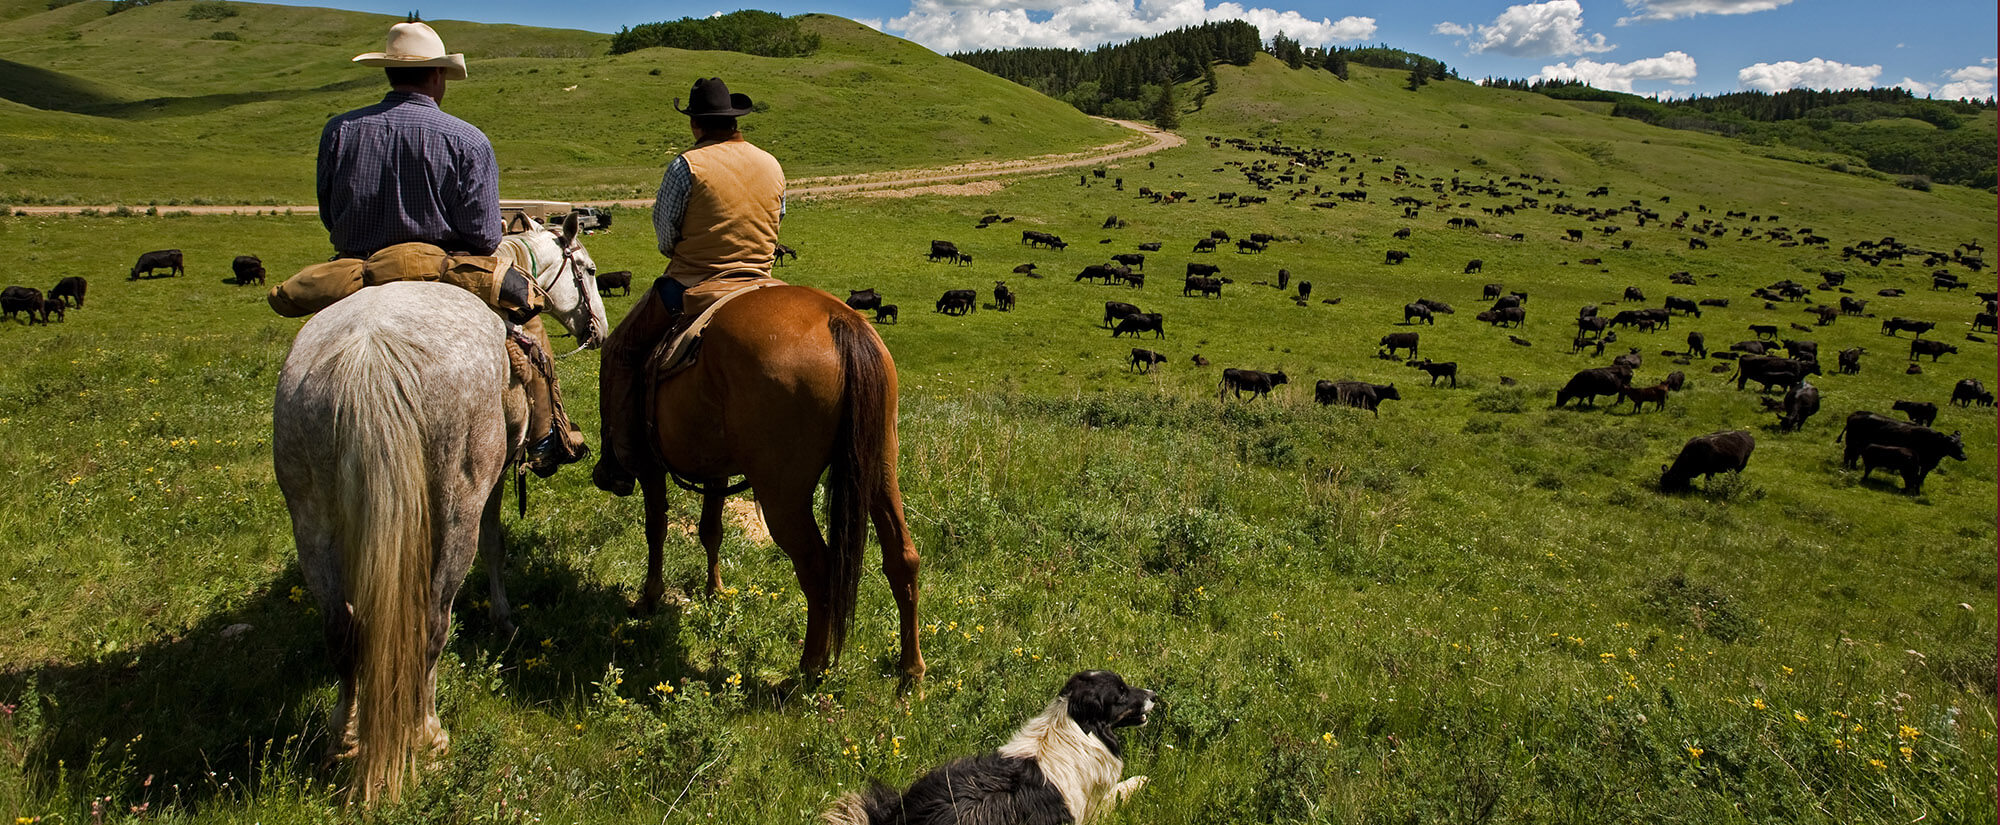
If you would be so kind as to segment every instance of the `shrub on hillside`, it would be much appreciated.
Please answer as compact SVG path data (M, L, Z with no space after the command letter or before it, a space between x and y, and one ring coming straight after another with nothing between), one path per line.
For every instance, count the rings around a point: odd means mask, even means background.
M211 34L207 39L218 41L240 41L241 39L237 33L232 31L218 31Z
M1932 188L1932 182L1930 178L1924 175L1905 175L1896 180L1899 187L1928 193Z
M683 18L677 21L649 23L623 29L613 36L610 54L620 54L645 48L664 47L691 50L724 50L768 57L802 57L814 53L821 43L818 35L803 31L798 18L787 18L769 11L743 10L724 15L706 18Z
M222 20L239 15L237 9L228 3L204 0L190 5L185 14L186 19L195 21L208 20Z

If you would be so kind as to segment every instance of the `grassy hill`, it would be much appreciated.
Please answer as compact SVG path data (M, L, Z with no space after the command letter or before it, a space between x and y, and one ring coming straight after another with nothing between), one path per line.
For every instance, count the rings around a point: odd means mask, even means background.
M1125 133L1031 92L844 19L813 14L804 22L823 42L813 58L773 59L730 53L654 49L607 57L608 34L445 21L437 23L450 48L468 54L471 78L448 91L446 110L482 127L494 141L510 197L605 198L650 195L667 160L687 143L685 120L668 106L696 77L720 75L771 109L745 120L746 133L782 157L793 178L1070 151L1123 139ZM333 114L374 101L384 89L378 72L350 65L352 55L376 49L393 18L315 8L228 3L237 14L220 19L190 19L191 2L161 3L107 16L104 1L90 0L48 11L10 3L0 34L9 56L0 66L0 97L23 106L0 105L0 203L310 203L318 128Z
M690 598L646 619L627 614L645 565L638 503L599 495L576 468L534 488L526 518L507 515L508 578L522 634L505 637L486 623L479 572L462 589L438 688L453 752L389 821L800 822L872 779L901 784L946 759L996 747L1076 669L1110 666L1162 696L1154 722L1127 737L1128 771L1152 780L1111 822L1992 822L1995 802L1995 412L1945 405L1954 382L2000 372L1990 333L1966 341L1977 299L1928 288L1936 267L1993 290L1991 269L1840 259L1839 247L1891 235L1919 248L1994 247L1994 195L1945 185L1920 193L1804 157L1608 117L1589 106L1444 82L1406 92L1401 74L1356 67L1348 83L1262 61L1218 72L1222 90L1188 118L1188 146L1112 166L1103 180L1069 173L1022 180L984 195L798 201L782 237L801 254L776 274L836 294L873 286L903 313L878 329L899 367L902 484L923 567L926 690L902 703L894 693L893 608L879 577L867 574L846 660L819 686L792 688L801 603L782 552L728 530L722 596L700 596L706 565L692 536L669 530L667 580ZM0 217L0 252L39 287L71 273L92 278L91 305L50 328L0 322L0 438L15 446L0 475L0 607L0 783L0 815L85 821L94 803L208 822L329 822L343 817L319 760L333 689L317 619L306 606L268 444L272 382L300 322L272 317L255 288L221 284L231 255L255 252L278 274L324 256L325 234L309 217L180 217ZM1946 459L1918 496L1841 466L1836 434L1852 410L1886 411L1897 398L1939 403L1938 427L1963 433L1967 461ZM1751 337L1751 323L1820 343L1825 409L1792 434L1715 358L1676 362L1688 331L1704 331L1711 351ZM1572 318L1584 303L1616 312L1623 289L1732 301L1655 333L1626 329L1602 357L1569 353ZM1642 384L1682 370L1690 383L1662 411L1551 406L1565 379L1636 346ZM1252 193L1239 165L1274 159L1203 135L1354 152L1358 160L1244 206L1217 204L1218 192ZM1691 435L1749 429L1758 445L1747 472L1684 495L1661 494L1658 470ZM1751 289L1831 270L1877 315L1815 326L1803 303L1753 300ZM658 271L644 211L628 211L588 243L602 270ZM1561 180L1539 209L1488 215L1517 197L1436 198L1428 184L1529 174ZM1629 202L1726 226L1705 251L1665 224L1553 214L1549 205L1614 208ZM1416 370L1376 354L1380 336L1418 330L1426 357L1460 364L1459 387L1427 387ZM947 317L923 310L946 288L989 289L1002 279L1020 296L1018 310ZM1931 320L1959 352L1906 373L1908 338L1878 331L1891 315ZM1379 414L1314 404L1315 381L1394 383L1403 395ZM1155 241L1141 289L1075 282L1082 267ZM1222 367L1286 371L1291 382L1263 401L1216 400ZM1500 330L1472 319L1487 281L1531 294L1524 326ZM1115 339L1098 322L1109 299L1164 313L1165 338ZM595 433L597 359L558 361L572 415ZM137 251L185 248L189 277L126 282ZM1190 251L1214 229L1279 236L1263 254ZM1198 261L1233 279L1220 298L1183 297L1180 274ZM1422 296L1457 305L1434 326L1403 327L1401 306ZM1365 173L1369 200L1325 208L1293 189L1351 190ZM929 239L952 239L976 261L963 267L924 261ZM1281 269L1316 286L1306 307L1266 284ZM1830 247L1785 246L1761 233L1810 226ZM1834 350L1866 348L1860 375L1831 375ZM1135 345L1170 357L1149 375L1125 367ZM1066 237L1062 253L1020 244L1031 227ZM1447 203L1405 219L1393 196ZM1176 205L1138 197L1139 187L1190 193ZM676 492L672 519L687 524L699 508ZM609 296L614 318L645 297Z

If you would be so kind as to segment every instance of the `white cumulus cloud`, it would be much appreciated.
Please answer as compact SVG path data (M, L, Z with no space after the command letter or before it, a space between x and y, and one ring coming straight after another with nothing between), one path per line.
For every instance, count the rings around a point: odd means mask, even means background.
M1857 66L1815 57L1805 62L1783 61L1772 63L1759 63L1740 69L1738 73L1739 85L1745 89L1775 92L1796 88L1831 89L1871 88L1883 68L1879 65Z
M1563 63L1543 67L1530 81L1580 81L1596 88L1634 94L1633 82L1638 81L1662 81L1678 85L1690 85L1697 76L1697 64L1691 56L1682 51L1669 51L1661 56L1622 63L1599 62L1588 59L1578 59L1575 64Z
M1311 19L1296 11L1246 7L1236 2L1222 2L1210 8L1204 0L913 0L906 15L886 21L886 28L942 54L968 50L1026 47L1085 48L1158 34L1211 21L1242 20L1253 24L1266 40L1279 32L1310 47L1365 40L1374 36L1377 28L1375 18L1350 16L1339 19Z
M1542 57L1599 53L1612 50L1616 46L1607 44L1603 34L1582 34L1582 10L1578 0L1550 0L1546 2L1510 6L1491 23L1471 26L1448 22L1438 23L1432 32L1465 38L1469 53L1493 52L1516 57Z
M1943 74L1951 82L1933 83L1918 81L1907 77L1895 85L1909 90L1916 95L1948 100L1967 98L1981 100L1995 96L1996 86L1996 59L1987 57L1980 65L1963 67Z
M1793 0L1625 0L1625 5L1635 14L1618 20L1617 24L1622 26L1632 23L1672 20L1706 14L1733 15L1767 11L1789 4Z

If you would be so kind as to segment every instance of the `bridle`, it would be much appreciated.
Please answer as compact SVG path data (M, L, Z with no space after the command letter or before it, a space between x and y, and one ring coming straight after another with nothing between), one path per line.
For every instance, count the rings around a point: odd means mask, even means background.
M539 260L535 253L534 245L521 235L509 236L503 242L517 243L527 259L528 269L535 274L536 285L546 293L566 269L569 273L585 317L582 331L577 333L580 343L577 349L556 357L566 358L598 343L598 330L601 325L609 326L590 302L583 268L576 263L576 252L581 247L572 241L564 242L561 237L545 226L540 226L539 231L548 233L555 242L561 255L561 262L556 265L546 285L542 283Z

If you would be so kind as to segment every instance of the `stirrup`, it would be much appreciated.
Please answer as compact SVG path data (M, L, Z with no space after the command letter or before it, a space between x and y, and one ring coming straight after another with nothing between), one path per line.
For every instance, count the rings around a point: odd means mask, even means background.
M552 430L549 434L528 447L526 451L526 463L528 468L541 478L547 478L553 475L561 466L579 461L588 456L590 452L588 445L581 445L573 455L565 450L559 433Z

